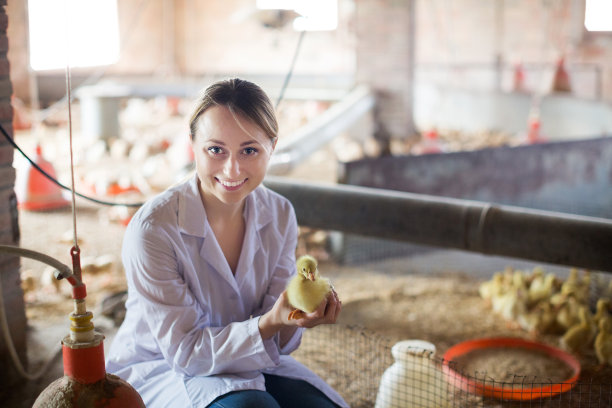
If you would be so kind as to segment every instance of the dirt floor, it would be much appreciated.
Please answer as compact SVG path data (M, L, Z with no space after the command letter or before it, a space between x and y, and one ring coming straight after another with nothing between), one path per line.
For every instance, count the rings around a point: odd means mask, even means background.
M337 331L330 334L324 331L314 332L305 338L304 350L295 354L341 391L356 406L368 407L373 403L382 371L391 364L390 347L397 341L405 339L420 339L430 341L436 346L438 359L450 347L465 340L496 336L534 338L521 329L509 326L504 320L494 314L478 294L478 284L484 280L488 269L491 273L506 260L481 258L444 251L431 251L405 258L381 259L358 265L342 265L332 260L323 261L319 269L331 278L343 301L343 309ZM107 349L116 329L111 320L101 315L100 308L102 299L125 288L125 281L120 261L120 247L124 226L108 220L107 209L84 203L77 205L77 227L84 270L83 276L88 288L88 308L94 312L94 325L107 336ZM68 314L72 309L69 285L64 281L55 286L49 278L47 267L25 259L22 263L28 322L30 326L28 352L32 371L48 359L68 330ZM72 212L68 209L50 212L20 212L20 223L23 247L38 250L69 264L72 229ZM53 380L61 376L61 360L57 359L51 370L39 381L24 384L23 388L15 388L5 400L12 407L30 406L35 396ZM612 384L612 369L595 371L596 361L593 350L578 356L583 368L581 381ZM554 346L558 345L558 337L549 335L536 339ZM311 347L325 343L325 357L321 363L322 351ZM324 256L321 248L312 247L314 253ZM374 358L370 363L356 362L360 359ZM358 383L361 394L351 390ZM455 263L456 269L447 267L448 262ZM474 271L473 275L469 273L470 264ZM516 265L524 265L516 259Z

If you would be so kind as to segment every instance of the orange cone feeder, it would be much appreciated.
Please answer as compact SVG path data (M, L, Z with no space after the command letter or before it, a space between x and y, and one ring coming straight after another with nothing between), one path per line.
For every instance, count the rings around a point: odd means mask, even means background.
M25 210L38 211L51 210L68 206L71 203L63 197L60 187L47 178L37 169L34 166L30 165L23 170L27 172L24 178L20 178L19 182L16 187L18 199L18 207ZM56 174L52 164L43 158L41 145L37 145L34 163L52 177L56 179Z

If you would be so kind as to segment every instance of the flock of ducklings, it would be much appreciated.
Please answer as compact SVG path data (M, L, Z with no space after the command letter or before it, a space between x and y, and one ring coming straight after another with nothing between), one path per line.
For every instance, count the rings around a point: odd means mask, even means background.
M589 271L583 271L580 275L577 269L571 269L565 282L552 273L547 273L540 267L536 267L531 271L516 270L508 268L501 272L496 272L491 279L480 284L479 289L480 296L487 302L495 313L501 316L511 325L520 327L535 336L542 334L555 334L560 336L559 345L563 348L574 353L581 353L592 346L601 366L612 365L612 317L609 312L610 298L602 297L598 299L595 313L591 312L589 306L591 275Z

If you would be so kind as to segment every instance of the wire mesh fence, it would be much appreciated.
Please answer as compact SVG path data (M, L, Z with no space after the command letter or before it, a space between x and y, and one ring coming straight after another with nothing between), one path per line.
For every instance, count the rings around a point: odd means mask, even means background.
M475 368L456 361L447 361L433 352L421 349L404 348L402 354L395 350L393 341L367 329L354 326L333 325L314 328L306 331L300 349L294 353L294 357L305 364L337 390L352 408L458 407L612 407L612 384L598 383L592 379L572 381L560 380L557 373L552 372L550 376L526 376L519 373L508 373L500 380L492 377L486 368Z

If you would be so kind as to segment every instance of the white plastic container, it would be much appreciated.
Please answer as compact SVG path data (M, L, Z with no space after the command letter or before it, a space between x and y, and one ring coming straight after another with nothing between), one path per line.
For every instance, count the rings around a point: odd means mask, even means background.
M381 380L376 401L375 408L411 408L415 407L434 408L448 407L448 403L446 383L441 372L435 365L434 355L436 350L434 344L421 340L405 340L397 343L393 346L391 351L395 361L384 373Z

